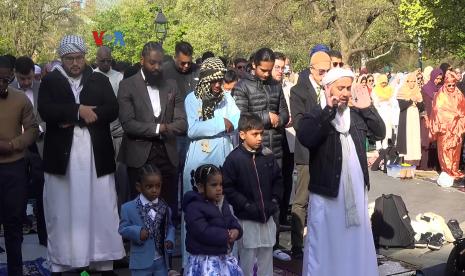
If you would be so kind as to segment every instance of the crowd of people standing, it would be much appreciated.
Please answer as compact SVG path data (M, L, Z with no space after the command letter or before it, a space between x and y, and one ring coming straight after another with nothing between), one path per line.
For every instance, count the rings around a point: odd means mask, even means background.
M57 52L60 59L40 68L28 57L0 56L0 221L4 228L9 275L22 275L21 242L27 197L36 198L39 244L46 246L53 276L78 268L88 267L105 275L115 275L112 263L128 254L125 242L130 248L129 267L133 275L168 275L175 243L175 228L180 227L183 275L201 275L213 271L221 275L273 275L273 257L286 261L292 259L303 259L303 275L378 275L376 257L367 206L366 195L370 186L366 150L367 140L374 141L380 151L394 142L405 161L426 169L438 161L442 172L455 179L464 177L459 168L463 135L465 131L465 98L457 87L463 84L462 76L446 64L439 69L395 75L355 73L343 63L341 53L317 44L309 53L309 67L298 74L292 72L290 60L282 53L266 48L258 49L249 59L237 58L232 63L206 52L198 64L193 62L194 48L187 42L177 42L174 58L167 57L160 43L148 42L142 47L140 64L115 63L108 47L102 46L97 50L94 69L86 63L89 54L82 37L67 34L61 41ZM291 229L291 251L280 245L279 233L284 229ZM336 266L332 265L334 259L347 260Z

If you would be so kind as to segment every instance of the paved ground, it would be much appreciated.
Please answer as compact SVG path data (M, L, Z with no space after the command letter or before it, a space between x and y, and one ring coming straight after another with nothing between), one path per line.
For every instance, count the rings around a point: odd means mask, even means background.
M427 212L433 212L442 216L447 220L454 218L461 222L462 229L465 229L465 193L452 188L442 188L431 181L417 180L400 180L389 177L379 172L373 172L371 176L372 187L369 193L369 202L374 202L375 199L383 194L393 193L402 196L413 220L417 214ZM438 264L445 263L452 247L451 245L447 245L438 251L432 251L425 249L399 249L381 250L380 254L387 256L389 258L402 261L420 268L425 268L434 266ZM37 235L27 235L24 240L23 247L23 252L24 260L32 260L37 258L46 256L46 249L38 244ZM290 235L288 232L281 235L281 244L286 247L290 248ZM119 275L130 275L127 269L117 270ZM6 257L4 253L0 255L0 263L6 263ZM4 242L2 237L0 240L0 246L4 247ZM379 274L382 275L391 275L385 272Z

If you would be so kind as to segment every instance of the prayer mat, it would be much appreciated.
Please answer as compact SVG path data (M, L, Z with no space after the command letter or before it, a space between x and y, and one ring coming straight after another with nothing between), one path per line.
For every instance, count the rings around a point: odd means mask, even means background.
M24 261L23 264L23 275L26 276L48 276L52 275L48 268L48 264L44 258L38 258L38 259L31 261ZM1 265L0 263L0 276L7 276L7 265L6 263L2 263Z

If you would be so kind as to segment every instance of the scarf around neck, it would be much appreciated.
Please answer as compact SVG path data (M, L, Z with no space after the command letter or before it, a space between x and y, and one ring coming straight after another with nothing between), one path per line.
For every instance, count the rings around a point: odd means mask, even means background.
M355 199L354 188L354 184L352 180L350 168L351 146L354 143L349 132L350 128L350 109L348 106L342 113L338 111L336 114L335 118L331 121L331 125L340 133L339 137L341 142L342 152L342 158L341 181L344 186L345 218L346 216L346 227L356 226L360 225L360 216L359 216Z
M400 89L397 96L397 99L404 100L408 101L411 100L415 102L422 102L422 97L420 89L417 84L416 81L416 74L414 73L409 73L407 77ZM413 89L410 89L409 84L409 82L413 82L411 81L415 82L415 85Z

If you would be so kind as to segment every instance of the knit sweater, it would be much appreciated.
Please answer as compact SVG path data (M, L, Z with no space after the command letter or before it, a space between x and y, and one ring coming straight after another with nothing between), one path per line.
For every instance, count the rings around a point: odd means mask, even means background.
M11 142L13 146L13 153L6 155L0 154L0 163L10 163L18 160L24 157L25 149L30 145L36 141L38 134L38 124L34 115L33 107L30 101L24 93L16 89L9 87L8 90L8 96L5 98L0 98L0 140Z

